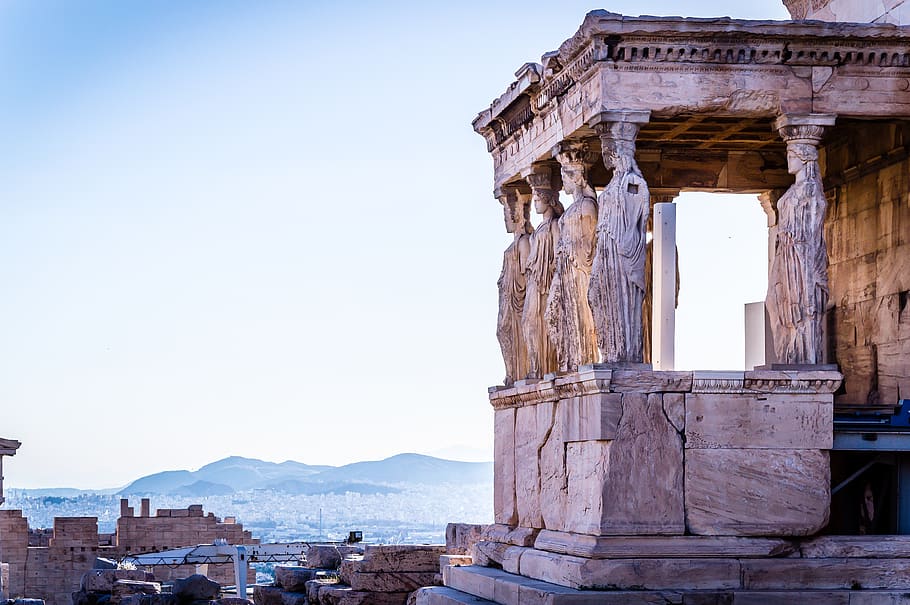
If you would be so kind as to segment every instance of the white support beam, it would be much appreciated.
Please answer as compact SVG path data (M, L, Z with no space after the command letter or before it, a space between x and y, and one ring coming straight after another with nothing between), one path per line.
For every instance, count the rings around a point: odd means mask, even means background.
M656 203L653 210L652 277L653 290L652 297L652 365L655 370L673 370L675 366L675 320L676 298L676 206L672 203Z

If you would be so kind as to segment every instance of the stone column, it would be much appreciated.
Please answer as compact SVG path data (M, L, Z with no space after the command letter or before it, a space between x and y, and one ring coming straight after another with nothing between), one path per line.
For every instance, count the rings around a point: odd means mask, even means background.
M596 193L589 180L588 172L595 158L584 141L568 142L559 143L553 153L560 165L563 188L574 200L558 220L559 238L556 246L554 275L546 306L545 316L550 337L556 348L559 372L576 372L579 366L598 362L598 354L594 320L588 300L588 293L594 250L597 215Z
M680 193L679 189L651 188L650 191L652 212L648 224L648 231L652 236L648 242L647 247L645 272L646 284L646 291L642 310L643 332L643 361L647 364L652 364L652 343L653 303L654 265L653 261L654 245L654 210L657 204L666 203L673 203ZM678 305L679 277L678 264L678 249L674 240L673 244L676 255L675 284L675 291L673 311L675 320L675 310Z
M558 365L555 345L548 332L545 317L546 304L555 271L555 252L559 239L558 220L565 210L559 200L559 192L562 186L559 176L559 165L548 162L537 162L521 174L531 188L531 202L535 212L540 215L540 222L530 237L530 250L526 265L526 292L522 318L525 341L528 351L528 379L542 379L545 374L557 371Z
M770 267L766 304L774 345L775 357L782 364L812 365L824 363L825 349L823 335L824 319L828 296L827 257L823 231L826 203L818 159L818 147L826 128L834 124L836 116L825 114L783 115L773 125L787 144L788 171L795 176L795 182L777 202L777 224Z
M655 370L673 370L675 366L675 316L677 287L676 206L672 203L659 203L654 206L653 226L653 307L651 320L653 329L652 363Z
M611 180L598 198L598 218L595 253L592 268L588 299L594 318L598 345L603 363L643 363L642 311L646 289L645 271L647 239L647 224L650 207L650 197L648 187L635 160L635 140L641 125L649 120L649 111L620 110L600 113L588 122L600 136L604 163L613 173Z
M526 287L525 268L529 251L531 224L529 218L529 208L530 196L519 191L517 187L508 187L496 192L503 207L506 232L513 234L513 240L504 252L502 270L498 283L499 299L499 312L497 322L497 336L501 347L506 373L503 384L508 386L527 375L528 371L527 349L522 328L522 311L524 306Z

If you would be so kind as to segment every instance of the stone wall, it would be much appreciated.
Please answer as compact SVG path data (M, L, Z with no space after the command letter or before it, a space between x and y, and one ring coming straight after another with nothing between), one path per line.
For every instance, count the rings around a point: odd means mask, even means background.
M117 556L163 551L200 544L209 544L221 538L231 544L245 544L258 543L249 532L231 518L221 521L212 513L205 514L201 505L193 505L185 509L157 509L155 516L132 516L123 512L132 513L132 507L122 507L122 513L117 522L115 540ZM195 573L196 566L159 567L155 571L156 579L164 581L184 577ZM231 565L207 565L206 575L220 584L234 584L234 573ZM143 501L142 513L148 513L147 504Z
M829 361L838 364L845 378L843 388L835 402L843 404L896 404L900 397L910 397L910 269L910 186L910 165L904 145L910 138L910 127L891 124L866 123L838 128L839 136L827 144L824 155L825 181L829 203L825 228L829 262L829 306L828 333Z
M9 596L25 595L22 587L26 586L26 567L28 556L29 534L27 519L23 517L21 510L0 509L0 560L9 565L10 571L9 587L3 587L9 589Z
M159 509L155 516L132 516L132 507L122 506L113 545L101 545L111 541L109 535L99 536L97 521L94 517L55 517L53 533L45 546L29 546L30 533L25 519L19 510L0 510L0 558L10 565L9 593L11 597L22 596L44 599L50 605L70 605L72 593L78 590L82 575L92 567L97 556L118 560L125 556L211 543L221 538L232 544L259 543L239 523L219 521L212 513L205 514L200 504L184 509ZM154 572L157 580L164 581L190 576L198 571L195 565L175 566L156 566ZM233 564L209 564L203 571L212 579L222 584L234 584ZM45 532L32 532L32 540L36 541ZM250 580L256 577L251 569Z

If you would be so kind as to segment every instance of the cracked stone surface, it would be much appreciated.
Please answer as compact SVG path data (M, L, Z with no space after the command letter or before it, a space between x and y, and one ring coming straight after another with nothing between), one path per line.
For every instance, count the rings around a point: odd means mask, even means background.
M583 397L519 408L516 417L516 481L519 515L525 526L593 535L658 534L682 534L685 527L683 477L683 438L679 431L684 421L681 399L675 395L623 393L593 402ZM579 419L589 427L587 431L578 431ZM608 440L578 437L614 437ZM534 495L532 485L540 488Z

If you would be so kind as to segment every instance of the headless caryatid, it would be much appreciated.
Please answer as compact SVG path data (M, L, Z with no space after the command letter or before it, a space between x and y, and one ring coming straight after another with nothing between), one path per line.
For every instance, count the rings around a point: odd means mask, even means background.
M823 320L828 297L826 248L823 235L826 200L819 171L817 143L821 136L821 128L803 126L781 129L787 143L788 172L795 175L795 182L777 202L778 221L774 252L770 269L766 305L769 315L776 356L779 362L790 364L823 364L824 351L823 334Z
M537 166L526 178L532 189L532 202L536 212L543 218L530 237L530 250L526 267L527 288L522 316L525 340L527 345L529 366L528 378L541 378L545 373L555 372L558 368L556 350L547 329L545 310L555 270L555 253L559 238L559 228L558 221L564 210L559 200L559 189L558 178L554 180L550 166Z
M604 362L643 362L642 306L646 289L645 274L647 221L650 207L649 189L634 159L635 146L634 140L638 130L638 124L626 122L605 123L601 126L604 161L608 168L614 169L612 179L599 197L596 248L588 297L596 325L598 347Z
M598 357L593 318L587 297L594 252L594 239L597 220L596 193L586 177L591 158L585 144L562 145L557 155L561 168L563 188L575 200L558 220L559 236L555 253L555 270L545 312L548 331L556 349L558 370L562 372L576 371L579 365L595 363Z
M499 311L497 325L497 335L501 348L506 370L504 385L509 386L528 373L528 356L522 326L522 312L524 307L526 291L526 282L525 269L530 249L530 236L529 205L527 196L519 194L517 190L511 189L499 197L504 209L506 230L514 235L513 241L504 252L502 272L498 281L499 299Z

